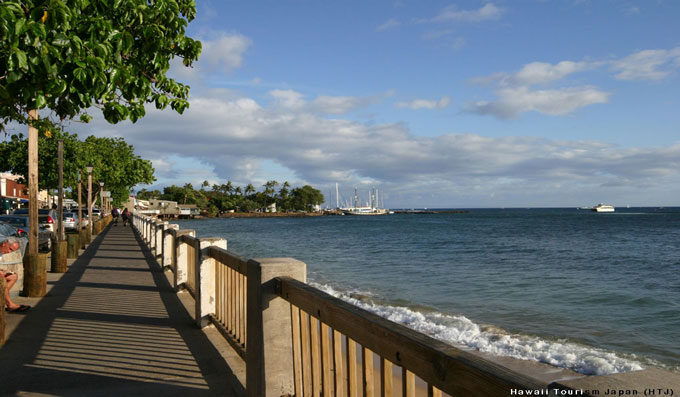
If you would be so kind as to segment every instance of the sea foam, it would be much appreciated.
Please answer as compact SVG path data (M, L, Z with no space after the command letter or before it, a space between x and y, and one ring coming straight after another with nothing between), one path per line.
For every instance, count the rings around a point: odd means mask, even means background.
M563 340L552 341L529 335L507 333L502 329L491 326L482 326L461 315L450 315L437 312L424 313L407 307L375 303L372 298L365 299L365 294L341 292L328 285L311 282L314 287L354 305L387 319L396 322L445 342L459 345L500 356L506 356L524 360L532 360L571 370L588 375L602 375L633 371L644 369L640 363L632 359L622 357L612 352Z

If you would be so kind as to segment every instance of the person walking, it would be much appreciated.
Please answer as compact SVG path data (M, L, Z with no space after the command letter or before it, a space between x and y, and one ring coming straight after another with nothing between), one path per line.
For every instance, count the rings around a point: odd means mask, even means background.
M113 226L117 226L118 224L120 213L118 209L117 208L113 208L112 212L113 222Z
M123 222L123 226L127 226L127 225L129 218L130 214L127 208L125 208L122 213Z

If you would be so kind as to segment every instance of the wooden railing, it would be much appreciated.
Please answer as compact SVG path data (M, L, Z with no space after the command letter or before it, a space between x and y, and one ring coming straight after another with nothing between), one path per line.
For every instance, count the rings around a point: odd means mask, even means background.
M199 244L199 240L190 235L181 235L178 242L180 244L185 244L187 252L186 255L186 264L187 278L185 282L185 288L196 298L196 265L197 261L196 254Z
M247 281L246 273L247 267L247 260L233 253L221 248L209 247L207 254L215 260L216 305L214 314L211 314L211 320L230 343L241 357L245 359L245 355L247 346L246 341L247 303L246 289Z
M291 258L268 258L247 260L227 250L225 239L197 238L193 230L179 230L176 226L134 214L133 225L163 266L173 270L175 289L188 289L195 298L197 326L205 326L212 322L246 362L246 388L249 396L325 396L390 395L414 396L418 390L431 396L446 394L458 396L509 396L511 390L546 390L547 385L363 310L305 284L306 280L306 265Z
M280 283L279 295L291 304L293 339L293 363L295 382L295 396L339 395L390 396L399 390L403 396L416 396L416 377L422 379L428 396L441 396L442 390L451 395L464 396L510 395L510 390L539 389L546 386L534 380L383 318L336 298L297 280L281 277L276 280Z

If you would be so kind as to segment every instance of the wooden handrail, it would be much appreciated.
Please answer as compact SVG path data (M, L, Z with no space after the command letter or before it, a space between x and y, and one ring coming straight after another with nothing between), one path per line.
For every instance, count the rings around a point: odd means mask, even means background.
M548 385L538 381L418 332L357 307L291 278L279 277L277 281L278 292L281 297L335 330L343 334L382 357L412 372L429 384L451 395L463 395L508 396L511 390L546 389Z
M220 248L214 246L210 246L207 251L207 255L215 259L219 262L240 273L240 274L247 275L247 268L248 260L230 251Z
M196 249L198 248L200 244L199 240L195 237L188 234L181 234L178 238L179 241L187 244L191 246Z

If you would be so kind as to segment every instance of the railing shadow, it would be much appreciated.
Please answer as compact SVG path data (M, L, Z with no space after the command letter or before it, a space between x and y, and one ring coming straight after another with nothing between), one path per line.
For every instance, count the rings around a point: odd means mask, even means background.
M54 283L48 294L27 313L0 351L0 370L3 380L1 395L40 393L52 395L223 395L238 382L229 382L228 376L233 373L204 333L196 327L150 254L139 242L139 238L129 229L112 230L110 226L102 231L62 277ZM125 242L139 249L117 250L107 249L106 236L114 237L116 245ZM155 287L142 284L141 277L153 280ZM122 277L123 281L108 279L113 274ZM97 256L98 251L106 251L106 256ZM111 256L108 252L120 252L120 256ZM238 390L238 394L245 395L245 390ZM145 269L148 275L136 269Z

